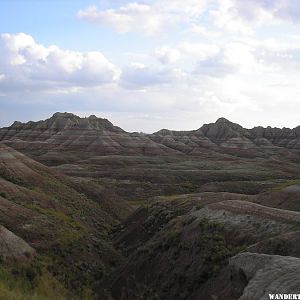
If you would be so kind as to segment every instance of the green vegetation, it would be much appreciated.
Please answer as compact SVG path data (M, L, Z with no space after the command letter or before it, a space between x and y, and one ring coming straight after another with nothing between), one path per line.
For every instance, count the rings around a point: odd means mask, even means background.
M128 203L129 204L133 207L145 206L146 202L145 200L131 200L127 201Z
M244 249L245 247L242 246L236 247L226 243L224 235L224 225L216 222L210 221L206 219L202 219L198 226L200 231L200 238L197 243L197 250L200 254L203 260L201 272L199 275L199 282L205 282L206 280L219 274L221 268L227 265L229 258L235 255Z
M58 230L57 235L57 241L63 244L67 244L75 241L80 239L87 233L87 229L85 225L81 222L67 215L60 211L58 211L48 208L43 208L39 206L35 205L28 204L23 206L36 211L43 215L44 215L53 219L57 229Z
M166 250L179 244L180 242L180 232L176 231L171 231L166 237L160 247L161 248L165 250Z
M29 265L24 264L8 267L0 266L0 300L57 300L70 299L70 295L62 285L48 272L41 266L40 262L36 261Z
M275 185L272 189L274 191L280 191L292 185L300 185L300 179L289 179L291 180L286 180Z
M178 219L163 229L151 239L138 248L133 260L131 272L138 274L141 267L148 268L142 272L144 278L136 278L132 284L137 288L137 282L146 284L148 289L155 289L160 297L169 299L173 298L188 299L194 289L201 287L204 283L218 275L223 267L227 265L229 258L242 251L245 247L237 247L228 243L225 239L225 232L223 224L206 219L197 220L197 218L192 217L188 218ZM171 271L166 273L166 269ZM150 277L146 276L150 273Z

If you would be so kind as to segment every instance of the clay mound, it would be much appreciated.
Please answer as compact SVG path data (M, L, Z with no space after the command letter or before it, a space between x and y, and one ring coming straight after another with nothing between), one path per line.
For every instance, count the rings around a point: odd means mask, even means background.
M0 257L1 261L6 263L19 262L24 262L31 261L35 255L35 250L30 246L22 239L1 225L0 226Z
M298 184L294 185L292 185L287 187L282 191L284 191L288 193L298 194L299 196L300 192L300 185Z
M185 218L196 218L196 223L204 219L222 224L226 230L228 240L235 244L242 245L249 245L257 242L262 239L281 234L285 232L291 231L300 224L300 213L296 212L272 208L245 201L233 200L224 201L210 204L199 210L191 213L191 214Z
M299 270L300 258L244 252L232 257L229 261L229 265L222 270L219 275L206 283L188 299L205 299L212 300L216 299L229 300L263 300L270 299L268 294L299 294L300 273Z
M276 220L280 222L289 223L300 223L300 213L298 212L291 211L274 208L268 207L254 203L246 201L234 200L229 200L227 201L223 201L211 204L207 206L207 211L215 211L228 212L233 216L250 214L251 215L258 218ZM222 217L219 217L219 214L216 214L216 218L220 220L224 219L225 220L229 219L225 212ZM212 217L215 214L211 213ZM209 217L209 212L207 214Z
M269 299L269 294L298 294L300 285L300 259L292 257L273 256L271 255L251 253L242 253L230 259L230 266L233 272L238 273L242 273L245 277L248 283L239 299L242 300L258 300Z

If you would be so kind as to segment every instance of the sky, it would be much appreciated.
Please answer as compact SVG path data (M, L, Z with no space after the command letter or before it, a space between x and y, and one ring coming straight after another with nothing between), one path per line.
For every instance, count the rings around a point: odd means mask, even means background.
M178 130L198 129L202 124L213 122L221 116L248 128L256 126L295 127L300 125L300 0L149 0L137 1L113 0L0 0L0 126L8 126L16 120L23 121L46 119L57 111L70 112L82 116L96 115L108 119L125 130L151 133L163 128Z

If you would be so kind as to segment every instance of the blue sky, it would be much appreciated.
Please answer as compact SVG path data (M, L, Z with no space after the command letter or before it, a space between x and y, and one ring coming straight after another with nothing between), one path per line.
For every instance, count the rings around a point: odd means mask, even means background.
M247 127L258 125L285 126L294 127L299 125L300 95L300 2L295 0L162 0L150 1L48 0L0 0L0 126L8 126L15 120L27 121L46 118L57 111L68 111L84 116L92 114L108 118L126 130L152 132L161 128L180 129L195 129L222 116Z

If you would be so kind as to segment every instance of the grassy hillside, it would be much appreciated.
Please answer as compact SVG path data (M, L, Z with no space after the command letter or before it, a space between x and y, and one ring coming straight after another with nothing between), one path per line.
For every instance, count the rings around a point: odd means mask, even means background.
M60 290L67 290L66 294L79 295L93 289L93 286L113 268L122 262L122 257L112 247L107 236L112 226L131 212L131 208L115 195L104 188L96 184L87 185L86 180L72 180L36 162L4 145L0 145L0 223L30 244L38 252L33 265L26 266L36 276L33 289L28 288L31 284L27 277L13 271L13 266L2 266L2 277L0 277L0 299L18 299L18 294L22 294L24 290L29 290L32 295L49 292L43 299L52 299L51 291ZM13 291L11 283L16 280L21 283ZM34 269L37 263L39 272ZM52 284L56 288L51 288Z

